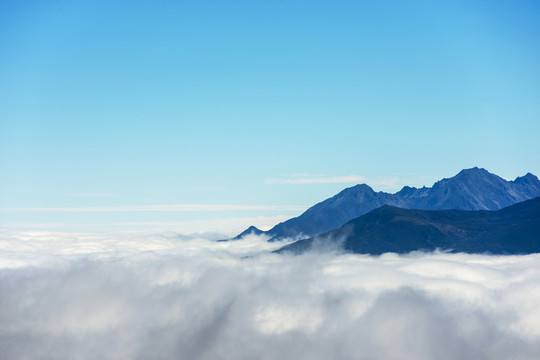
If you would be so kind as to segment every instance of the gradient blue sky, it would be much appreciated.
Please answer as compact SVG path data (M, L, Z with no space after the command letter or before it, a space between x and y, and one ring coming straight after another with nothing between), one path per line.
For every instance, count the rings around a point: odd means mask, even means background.
M463 168L479 166L510 180L529 171L540 176L540 3L536 1L340 1L103 1L2 1L0 8L0 228L99 230L164 228L185 232L212 230L232 233L251 223L268 227L347 187L364 181L377 190L394 192L404 185L431 186L436 179L453 176Z

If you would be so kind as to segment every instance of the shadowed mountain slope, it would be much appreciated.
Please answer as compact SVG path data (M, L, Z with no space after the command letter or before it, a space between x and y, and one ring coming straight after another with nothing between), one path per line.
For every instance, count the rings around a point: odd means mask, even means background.
M312 238L298 241L283 248L277 252L286 252L301 253L312 248L335 246L354 253L379 254L388 252L405 253L418 250L431 251L438 249L456 252L504 254L524 254L540 252L540 196L496 211L432 210L416 210L385 206L381 207L347 223L339 228Z

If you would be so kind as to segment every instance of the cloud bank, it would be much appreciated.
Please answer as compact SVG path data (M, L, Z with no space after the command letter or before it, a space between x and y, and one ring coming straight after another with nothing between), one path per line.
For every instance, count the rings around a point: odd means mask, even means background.
M441 253L398 255L388 254L378 257L355 255L310 253L295 257L268 253L281 245L266 242L264 237L251 236L236 242L217 242L172 233L150 234L74 234L51 232L4 232L0 233L0 348L7 359L390 359L538 359L540 349L540 255L506 257Z

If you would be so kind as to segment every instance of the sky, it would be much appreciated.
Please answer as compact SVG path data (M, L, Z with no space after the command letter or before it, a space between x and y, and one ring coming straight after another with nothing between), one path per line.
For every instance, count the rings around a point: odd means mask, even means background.
M0 229L11 230L115 231L150 229L233 234L252 224L266 229L357 183L367 183L378 191L396 192L403 186L431 186L436 180L457 174L461 169L478 166L509 180L529 172L540 176L540 6L537 1L387 1L383 2L275 1L7 1L0 3Z
M0 2L0 347L6 357L21 359L179 359L352 359L537 359L540 352L540 255L506 256L436 252L371 256L316 249L299 256L271 253L285 243L269 242L266 236L249 235L235 242L216 242L253 224L265 230L356 183L367 183L377 191L397 192L402 186L430 186L436 181L477 165L510 181L529 172L540 176L540 4L536 1L175 1L5 0Z

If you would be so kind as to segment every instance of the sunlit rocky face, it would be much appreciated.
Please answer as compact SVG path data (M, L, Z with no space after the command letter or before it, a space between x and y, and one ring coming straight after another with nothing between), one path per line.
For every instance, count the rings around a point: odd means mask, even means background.
M514 256L497 256L433 253L418 253L402 256L387 254L379 257L315 252L296 257L269 253L283 244L269 243L262 237L248 237L240 241L221 243L199 239L186 239L175 234L123 235L3 232L0 239L0 347L6 359L53 359L64 358L99 359L453 359L536 359L540 350L540 255Z

